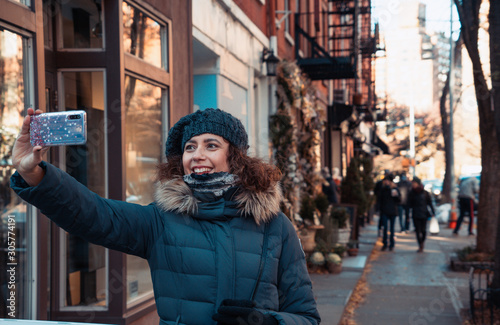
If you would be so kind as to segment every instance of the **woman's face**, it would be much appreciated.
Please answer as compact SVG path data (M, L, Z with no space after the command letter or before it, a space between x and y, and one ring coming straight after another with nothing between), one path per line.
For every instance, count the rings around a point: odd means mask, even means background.
M184 172L186 175L194 173L198 174L222 172L229 172L228 156L229 142L220 136L212 134L206 133L193 137L187 141L184 147L184 151L182 156Z

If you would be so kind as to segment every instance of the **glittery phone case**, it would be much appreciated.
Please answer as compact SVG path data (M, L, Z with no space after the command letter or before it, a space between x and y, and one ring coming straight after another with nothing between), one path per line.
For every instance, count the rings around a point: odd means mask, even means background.
M73 111L55 112L34 115L31 116L30 129L30 141L32 146L53 146L76 145L86 144L87 135L87 129L86 112L82 110L77 110Z

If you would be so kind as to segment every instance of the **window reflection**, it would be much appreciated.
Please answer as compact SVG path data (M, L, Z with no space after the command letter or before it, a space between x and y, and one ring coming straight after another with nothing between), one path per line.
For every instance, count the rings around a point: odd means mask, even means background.
M20 3L29 7L30 5L31 7L31 1L29 0L10 0L18 3Z
M63 72L64 98L65 110L74 110L78 109L85 110L87 114L87 133L88 139L86 145L61 147L65 152L64 158L67 173L94 192L101 196L106 197L105 182L105 132L104 127L105 123L104 116L104 79L103 72L97 71L92 72L87 71L83 72ZM63 306L106 306L106 282L107 278L106 251L104 247L91 244L76 236L64 232L66 256L65 275L63 286L67 288Z
M27 318L29 311L28 304L22 297L30 297L30 272L32 251L27 249L31 244L30 230L33 226L32 216L27 217L27 206L9 187L10 176L15 172L12 165L12 148L22 125L26 98L25 93L29 81L25 77L25 71L27 64L24 53L27 46L27 40L16 34L5 30L0 30L0 65L2 69L0 87L0 95L2 99L0 106L0 263L2 272L0 272L0 318ZM9 309L10 303L6 300L14 297L15 309ZM6 267L14 268L14 278L9 274Z
M61 18L62 48L103 48L103 42L102 5L102 0L66 0L59 2L59 9Z
M165 54L162 51L162 35L164 35L165 27L147 16L139 10L124 2L123 3L122 7L123 13L123 38L125 52L144 60L149 63L161 68L166 68L163 63L162 57Z
M153 184L157 165L161 162L162 152L162 111L161 107L162 92L161 88L126 75L125 83L126 121L126 133L125 137L127 149L126 160L126 201L145 205L153 202ZM152 286L149 268L146 260L127 254L127 298L129 302L148 294L152 293Z

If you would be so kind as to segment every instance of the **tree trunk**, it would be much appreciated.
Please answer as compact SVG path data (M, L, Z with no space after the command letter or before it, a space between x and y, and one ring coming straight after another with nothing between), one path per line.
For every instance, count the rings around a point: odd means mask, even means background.
M481 1L477 0L454 0L458 10L463 40L472 63L474 83L479 115L479 123L481 143L481 150L482 172L481 179L480 198L478 210L477 231L477 250L481 252L493 252L495 248L497 222L499 214L500 201L497 196L500 191L500 173L498 173L500 166L500 148L496 136L495 115L491 108L491 97L482 68L478 47L479 13ZM500 255L500 250L496 252Z
M440 100L440 104L441 126L443 137L444 142L445 160L445 175L443 181L441 203L451 203L451 189L452 185L451 170L451 155L454 153L450 147L450 131L449 114L447 113L447 109L446 100L448 96L450 87L449 88L449 84L450 72L448 72L445 84L443 88L442 93ZM450 110L450 114L452 113Z
M490 2L489 20L490 46L490 64L492 83L492 88L493 106L495 118L497 144L500 146L500 44L498 41L500 38L500 4L497 0ZM493 282L491 286L496 289L500 288L500 222L497 222L496 233L495 252L496 252L494 260L495 261ZM493 296L496 306L500 305L500 298L497 294ZM497 212L497 220L500 220L500 216Z
M450 115L453 113L450 107L450 112L448 115L446 103L450 89L449 78L450 80L450 72L448 72L447 76L440 100L440 104L441 126L444 140L445 162L445 174L443 182L441 203L450 203L452 199L451 191L452 193L451 163L453 152L453 148L450 147ZM462 39L462 35L460 34L455 44L454 51L454 61L451 66L456 67L456 61L459 56L463 44Z

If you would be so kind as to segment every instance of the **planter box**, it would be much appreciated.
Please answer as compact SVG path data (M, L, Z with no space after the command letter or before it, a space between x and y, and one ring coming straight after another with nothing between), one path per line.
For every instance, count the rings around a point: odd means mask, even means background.
M327 268L329 272L329 273L333 274L337 274L341 272L342 270L342 264L328 263L327 264Z
M492 262L467 261L460 261L455 253L450 256L450 266L451 270L458 272L469 272L472 266L473 267L481 267L488 266L491 268L493 268L494 263Z
M348 243L350 238L351 230L348 228L340 228L342 229L338 229L338 233L337 242L344 245Z

